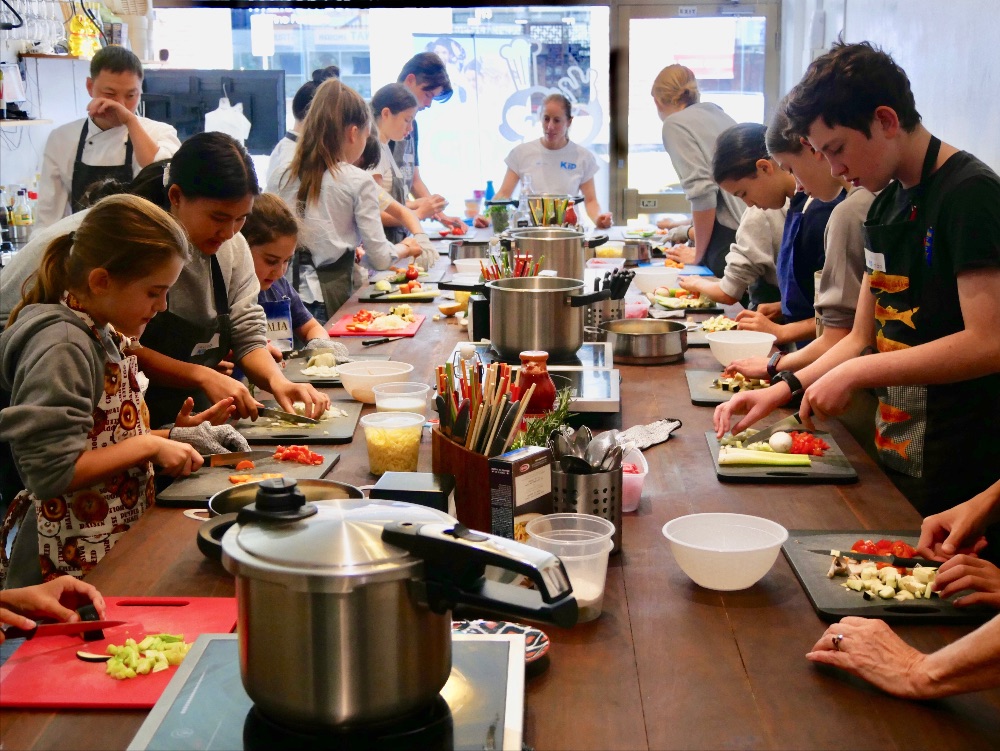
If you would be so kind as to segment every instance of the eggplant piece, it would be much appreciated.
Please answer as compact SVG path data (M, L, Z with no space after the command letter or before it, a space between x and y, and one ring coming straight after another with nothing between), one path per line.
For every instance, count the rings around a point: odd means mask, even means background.
M111 654L99 654L81 650L76 652L77 659L87 662L106 662L111 659Z
M80 616L81 621L93 621L100 620L100 616L92 603L88 603L76 609L77 614ZM81 635L85 641L95 641L104 640L105 636L103 630L97 630L93 631L85 632Z

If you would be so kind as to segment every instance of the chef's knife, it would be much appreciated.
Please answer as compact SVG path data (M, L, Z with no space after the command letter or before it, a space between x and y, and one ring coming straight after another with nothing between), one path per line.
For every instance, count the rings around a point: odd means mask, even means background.
M462 400L457 413L452 430L452 436L455 441L464 444L466 439L470 421L470 400L467 398Z
M213 467L234 467L242 461L255 461L273 457L273 452L266 450L254 450L255 451L221 453L202 455L206 466Z
M859 553L848 550L842 551L838 551L830 549L820 550L810 550L807 552L828 556L837 555L841 555L859 560L881 562L889 563L894 566L905 567L911 568L917 566L937 568L941 566L941 562L920 558L911 558L892 555L872 555L865 553Z
M277 409L266 407L258 407L257 411L259 416L274 417L286 422L301 424L317 425L321 422L316 419L302 416L294 413L285 412Z
M768 440L774 433L796 428L802 426L802 420L797 412L748 437L747 441L755 443Z
M38 624L34 629L23 629L15 627L11 627L4 630L4 638L22 638L31 639L37 636L70 635L80 635L86 633L124 625L127 621L117 620L98 620L96 621L84 621L69 623Z
M408 337L382 337L375 339L362 341L362 346L366 347L400 340Z

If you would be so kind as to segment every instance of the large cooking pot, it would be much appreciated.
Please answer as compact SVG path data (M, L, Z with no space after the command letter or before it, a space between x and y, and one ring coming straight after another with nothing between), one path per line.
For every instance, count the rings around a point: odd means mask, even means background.
M606 341L611 344L613 352L613 361L617 363L643 365L664 364L683 360L687 347L687 334L690 329L689 325L682 322L647 318L645 319L624 319L608 321L600 324L597 328L606 335Z
M236 578L241 677L248 695L264 715L293 726L358 726L400 717L432 703L451 672L451 611L459 602L502 615L573 626L578 607L560 559L537 548L470 530L439 510L398 501L353 499L307 503L290 478L261 482L255 502L240 510L237 522L222 537L223 564ZM534 582L535 590L484 579L487 564L527 576Z
M542 227L512 229L500 237L501 243L517 255L530 255L533 262L539 262L539 270L555 270L562 278L583 279L586 260L594 255L591 250L609 241L607 235L588 236L577 230L558 227Z
M583 344L584 332L584 318L583 307L610 297L612 292L607 289L583 295L584 284L581 280L558 277L516 277L490 281L485 285L489 291L490 341L493 347L502 358L515 361L522 350L542 350L548 352L550 362L571 360Z

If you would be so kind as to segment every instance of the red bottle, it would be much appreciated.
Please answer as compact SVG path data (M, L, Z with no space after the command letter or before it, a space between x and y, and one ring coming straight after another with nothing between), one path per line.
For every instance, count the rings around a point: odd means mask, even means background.
M524 413L528 416L535 416L553 411L556 398L556 389L547 369L548 352L543 351L524 351L520 353L521 367L519 377L519 397L523 397L532 384L536 385L535 389Z
M564 225L570 227L574 227L577 225L578 221L574 206L571 202L567 207L564 216Z

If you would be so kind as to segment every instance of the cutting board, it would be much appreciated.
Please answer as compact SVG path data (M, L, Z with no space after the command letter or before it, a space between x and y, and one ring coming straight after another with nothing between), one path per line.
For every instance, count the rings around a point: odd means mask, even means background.
M352 441L363 404L351 399L345 400L331 400L331 406L339 408L347 413L347 417L336 417L323 420L316 426L283 424L276 426L269 426L246 419L235 422L234 426L250 443L281 444L307 444L314 450L318 450L314 444L338 444ZM266 399L264 406L277 407L277 403Z
M846 616L854 616L879 618L891 623L940 623L944 624L979 623L996 616L996 610L987 608L958 608L949 601L934 596L930 599L898 602L893 600L865 600L861 593L842 587L843 577L831 579L825 575L833 558L807 552L813 549L848 550L859 539L901 539L915 546L919 535L913 531L872 531L789 530L789 537L782 547L783 553L820 618L827 622L834 622Z
M444 268L433 268L428 271L421 273L416 281L422 284L427 283L435 283L441 281L447 270ZM397 276L397 272L387 271L380 271L372 276L371 281L376 282L385 279L390 279Z
M704 313L712 315L716 315L724 313L724 309L721 305L714 303L708 306L694 307L682 307L674 308L661 305L653 300L651 300L652 306L657 309L670 311L675 310L682 310L685 314L694 313Z
M0 706L8 707L96 709L147 709L152 707L177 671L176 667L127 680L116 680L105 674L106 663L83 662L75 656L78 649L102 654L108 644L123 644L129 636L138 642L148 634L164 633L183 634L186 642L192 642L203 633L231 633L236 626L237 606L235 598L157 598L105 597L108 619L128 621L124 625L105 630L106 640L86 642L79 636L56 636L40 637L24 642L0 669Z
M692 403L698 406L713 406L728 401L733 395L733 391L726 391L712 386L713 381L721 376L723 372L720 366L720 370L706 370L690 369L685 372Z
M688 345L690 347L707 347L710 345L705 337L706 332L698 326L698 328L688 331L687 335Z
M343 317L327 330L331 337L348 336L379 337L377 336L408 337L414 336L426 317L422 315L415 315L415 320L406 327L401 329L385 330L377 329L377 322L372 324L366 331L351 331L346 328L347 324L352 322L353 316L349 314Z
M288 380L295 383L308 383L320 387L338 387L343 385L338 377L307 376L302 373L310 358L297 358L284 361L283 373ZM390 355L378 354L352 354L351 357L355 360L367 360L386 361L390 359Z
M812 466L782 467L751 465L743 466L718 466L719 442L714 431L706 431L706 437L716 469L718 479L725 482L763 482L805 484L851 483L857 481L858 475L830 434L816 431L816 436L823 439L830 447L822 457L812 457Z
M358 295L358 301L362 303L385 303L389 304L409 302L425 302L432 301L444 292L435 287L429 287L414 293L402 294L398 292L398 285L393 285L393 292L383 294L371 285Z
M340 459L340 454L330 449L321 447L311 447L313 451L322 455L325 461L320 465L307 465L296 462L284 461L268 458L254 461L254 470L238 471L230 467L210 467L204 466L190 476L176 479L165 489L157 493L156 500L157 505L171 507L193 507L206 508L210 498L217 493L235 486L229 480L230 475L250 473L279 473L286 477L297 479L321 479L327 475Z

